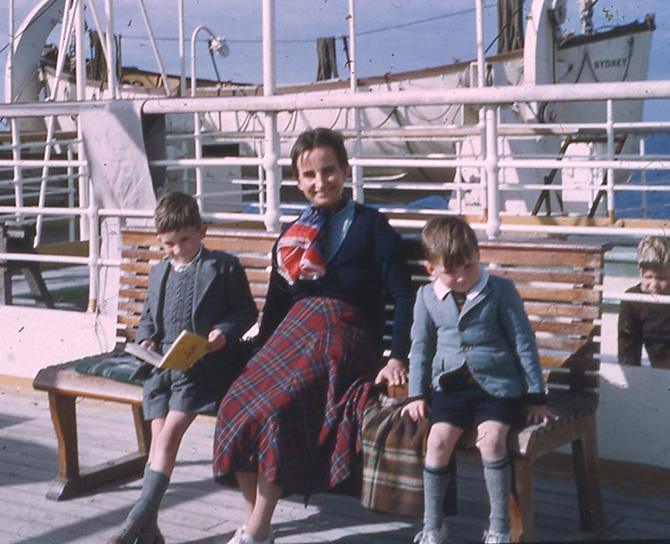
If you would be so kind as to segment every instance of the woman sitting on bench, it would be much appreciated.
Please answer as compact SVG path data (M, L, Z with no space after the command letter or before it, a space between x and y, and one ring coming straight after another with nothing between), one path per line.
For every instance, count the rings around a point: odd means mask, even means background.
M344 181L349 172L348 158L341 135L328 129L315 129L300 134L291 152L293 170L298 186L312 206L283 232L273 250L273 265L259 337L260 349L230 389L219 409L214 440L213 478L221 482L234 472L243 493L247 514L246 521L228 544L272 543L271 519L279 497L295 492L307 496L340 483L352 474L354 454L360 447L362 413L374 378L397 386L407 381L406 365L413 298L399 236L381 213L343 197ZM391 357L379 372L386 295L394 302Z

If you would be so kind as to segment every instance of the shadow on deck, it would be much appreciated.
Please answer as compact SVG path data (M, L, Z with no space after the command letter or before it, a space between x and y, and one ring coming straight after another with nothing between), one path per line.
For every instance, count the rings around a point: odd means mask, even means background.
M18 544L104 543L122 521L139 494L139 479L105 486L72 500L61 502L48 501L45 496L57 468L56 443L46 396L25 388L0 383L0 527L0 542ZM244 507L239 490L219 487L212 482L210 462L213 418L199 418L184 439L171 485L161 507L159 523L167 541L194 544L211 544L225 542L243 521ZM659 540L670 537L670 497L659 491L622 489L608 484L603 488L606 528L597 534L587 534L579 530L576 496L571 479L539 475L535 479L536 541ZM420 520L388 516L364 510L354 498L320 493L305 508L299 496L281 500L273 521L278 544L322 542L374 544L411 543ZM92 465L127 451L134 446L130 411L116 405L88 400L78 403L82 464ZM479 465L466 460L459 465L459 516L450 519L451 543L480 541L487 515L487 499Z

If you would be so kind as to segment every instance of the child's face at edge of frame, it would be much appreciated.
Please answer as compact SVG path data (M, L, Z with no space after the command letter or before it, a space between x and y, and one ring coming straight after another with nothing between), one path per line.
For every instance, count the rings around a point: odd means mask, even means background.
M639 267L641 283L643 292L658 295L670 295L670 269L655 270L643 267Z
M424 261L424 265L429 275L435 279L439 279L449 289L454 292L461 293L466 293L479 281L480 275L479 271L480 255L477 251L470 259L461 265L454 267L450 270L446 270L443 264L433 263L429 261Z
M187 227L174 231L170 231L158 234L157 237L166 255L177 264L189 264L198 253L202 241L206 233L206 225L199 228L193 227Z
M318 147L305 151L299 156L296 164L298 173L296 179L298 187L313 206L318 207L331 206L337 203L342 195L345 180L349 173L348 165L343 167L338 161L335 151L329 147Z

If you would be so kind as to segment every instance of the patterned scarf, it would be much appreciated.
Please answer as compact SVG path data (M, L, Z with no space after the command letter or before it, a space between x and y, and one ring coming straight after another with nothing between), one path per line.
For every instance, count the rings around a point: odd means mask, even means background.
M323 208L309 208L284 232L278 241L277 248L277 258L278 272L291 285L297 280L314 280L323 276L326 271L326 262L320 247L320 243L325 222L327 209Z

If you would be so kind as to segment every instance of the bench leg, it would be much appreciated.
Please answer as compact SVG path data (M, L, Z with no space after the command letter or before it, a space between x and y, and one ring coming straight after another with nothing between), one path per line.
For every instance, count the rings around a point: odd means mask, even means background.
M151 437L151 430L150 423L144 419L142 408L143 407L134 405L132 407L133 417L138 445L138 451L146 453L148 455L150 447Z
M132 407L138 444L138 451L84 470L79 468L76 414L76 397L49 393L50 410L57 438L59 464L58 477L50 486L47 497L52 500L66 500L73 497L82 491L116 479L130 476L141 475L147 462L150 439L150 425L144 420L140 407L133 405Z
M51 415L57 438L58 448L58 478L52 485L47 494L48 499L59 500L67 498L70 494L71 482L77 482L80 475L78 457L78 443L76 421L75 397L65 396L49 392L49 402Z
M534 530L532 485L533 475L532 459L518 457L514 457L512 464L512 490L510 498L510 525L512 542L527 542L534 540Z
M588 419L584 433L580 440L575 441L571 444L577 494L579 506L580 522L581 528L592 532L603 527L604 523L601 488L599 473L599 466L595 415L591 414Z

